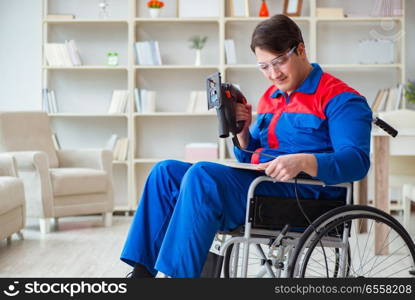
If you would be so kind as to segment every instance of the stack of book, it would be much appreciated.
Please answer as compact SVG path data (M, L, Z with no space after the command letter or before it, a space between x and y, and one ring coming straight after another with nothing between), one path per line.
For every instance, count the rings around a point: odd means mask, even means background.
M230 13L232 17L248 17L250 16L249 11L249 1L247 0L231 0L229 4L230 6Z
M70 20L75 19L75 15L69 14L48 14L46 17L46 19L59 20Z
M118 135L117 134L113 134L107 142L104 148L113 152L113 159L117 161L126 161L128 157L128 147L129 141L128 143L128 138L124 137L118 137Z
M400 84L395 87L382 89L379 90L371 106L373 112L380 112L396 110L402 108L402 104L404 96L404 84Z
M57 100L56 102L55 92L52 90L47 89L49 88L43 88L42 91L42 111L49 113L58 113Z
M74 40L66 40L65 43L48 43L44 45L44 51L46 59L49 66L78 66L82 65L82 61L78 49Z
M207 96L206 91L191 91L190 96L190 97L186 111L188 113L206 113L210 111L208 111Z
M129 92L128 90L114 90L112 95L112 99L108 111L109 114L113 114L124 113L127 111L127 107Z
M402 16L403 11L402 8L402 0L375 0L372 9L371 16L376 17L395 17Z
M160 65L162 64L158 41L149 40L151 41L145 41L137 42L133 45L135 46L137 65Z
M156 111L156 91L153 91L145 89L139 88L135 88L134 91L134 95L136 112L141 113L152 113Z
M316 8L316 16L322 18L343 18L345 15L343 9L343 8L322 7L317 7L319 8Z
M236 64L237 62L236 56L235 45L234 40L225 40L224 46L225 45L226 63L229 64Z

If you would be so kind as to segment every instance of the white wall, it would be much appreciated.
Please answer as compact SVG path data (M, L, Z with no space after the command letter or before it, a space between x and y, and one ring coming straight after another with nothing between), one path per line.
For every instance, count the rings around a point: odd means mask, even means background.
M407 13L406 22L406 32L407 46L406 50L407 78L410 79L415 79L415 22L415 1L411 0L406 0L406 15Z
M41 87L41 31L41 0L0 0L0 79L0 111L9 110L39 110L41 107L40 95Z

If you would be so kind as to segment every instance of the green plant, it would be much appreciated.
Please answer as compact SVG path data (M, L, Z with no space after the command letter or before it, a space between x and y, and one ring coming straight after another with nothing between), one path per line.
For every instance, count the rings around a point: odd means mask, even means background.
M191 44L190 43L190 48L199 50L203 49L204 46L207 40L207 36L192 36L189 40Z
M413 81L409 80L407 84L405 86L405 96L406 100L410 103L415 103L415 80Z

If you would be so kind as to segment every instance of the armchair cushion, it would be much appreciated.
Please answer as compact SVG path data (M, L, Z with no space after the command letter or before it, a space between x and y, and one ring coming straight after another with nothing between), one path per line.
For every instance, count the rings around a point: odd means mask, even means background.
M53 188L53 192L54 196L61 196L74 195L98 193L105 193L108 189L109 180L108 175L105 171L93 169L81 168L55 168L50 170L50 175Z
M16 208L24 205L24 193L23 182L19 179L14 177L10 177L2 176L0 179L0 215L10 211Z
M0 112L0 152L27 151L42 151L47 153L50 167L58 167L58 158L53 143L52 136L52 132L50 128L48 115L44 112Z

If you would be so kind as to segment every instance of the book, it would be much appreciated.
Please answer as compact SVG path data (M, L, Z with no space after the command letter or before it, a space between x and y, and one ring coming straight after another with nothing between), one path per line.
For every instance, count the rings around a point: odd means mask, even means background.
M231 0L230 3L230 13L232 17L249 17L249 1L247 0Z
M385 111L389 111L394 110L394 108L398 99L397 98L397 88L395 87L391 87L393 88L389 88L389 93L388 98L385 105Z
M385 17L402 16L403 14L402 4L402 0L374 0L371 13L370 15L373 17Z
M57 44L58 50L60 57L61 61L63 62L63 66L73 66L70 55L68 49L66 45L66 43L62 44Z
M135 110L136 112L141 113L142 111L141 101L140 94L141 93L139 88L134 88L134 94Z
M49 90L47 93L47 112L50 113L57 113L58 111L58 109L56 101L55 93L53 90Z
M58 151L62 148L61 147L57 136L56 133L52 133L52 139L54 146L55 150Z
M344 18L344 13L343 8L339 8L323 7L320 7L316 8L316 15L317 17L326 18Z
M154 113L156 110L156 91L146 90L141 90L144 91L144 92L140 98L141 100L141 112L144 113Z
M65 43L66 47L72 63L74 66L78 66L82 65L82 62L78 49L74 40L66 40Z
M158 41L151 40L149 41L144 41L136 42L134 45L136 56L136 60L137 64L142 65L161 65L162 63L159 44Z
M398 110L401 106L402 101L404 96L404 85L405 84L401 83L398 85L397 94L397 100L395 105L394 110Z
M116 143L118 139L118 135L116 134L112 134L111 136L106 143L104 147L104 149L112 151L114 151Z
M385 111L385 109L386 107L389 94L389 89L384 89L384 91L382 95L382 99L381 97L380 102L377 110L378 112Z
M209 112L207 102L207 98L206 91L191 91L190 94L189 100L186 111L188 113L207 113ZM213 110L212 113L214 113Z
M379 89L370 106L373 112L375 112L375 108L376 110L379 102L380 95L382 91L383 90Z
M125 113L127 109L128 98L129 94L128 90L114 90L112 96L111 102L108 111L109 114Z
M44 45L44 54L47 64L51 66L72 66L83 65L77 48L74 40L68 40L63 43L48 43Z
M161 56L160 52L159 45L158 41L150 41L151 49L152 56L154 65L162 65Z
M122 137L117 139L114 147L113 154L113 159L119 161L123 161L127 160L128 154L128 145L129 143L128 138L124 137Z
M225 40L224 45L225 45L226 63L229 64L237 64L236 56L235 45L234 40Z
M251 170L262 172L265 172L261 169L259 169L258 164L244 163L237 162L231 161L221 161L217 163L234 168L242 169Z
M48 95L48 88L42 88L42 111L49 113Z
M63 20L68 20L75 19L75 15L69 14L49 14L45 17L48 19Z

